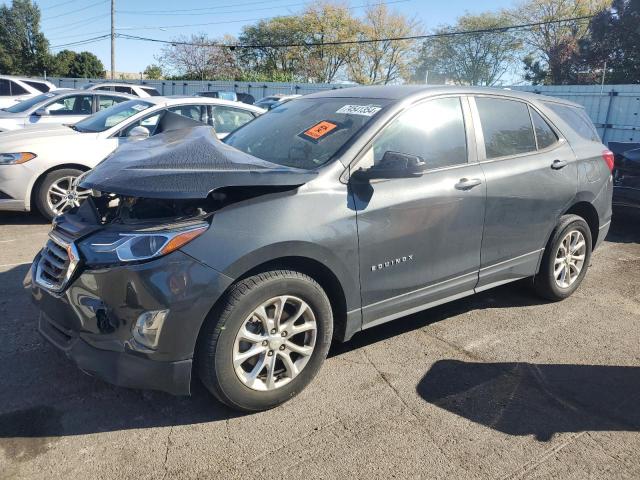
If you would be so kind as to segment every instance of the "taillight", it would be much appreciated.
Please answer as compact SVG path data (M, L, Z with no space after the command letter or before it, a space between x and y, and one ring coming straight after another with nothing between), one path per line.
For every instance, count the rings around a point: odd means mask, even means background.
M613 152L609 150L606 150L602 152L602 157L606 164L609 170L612 172L614 168L614 163L615 157Z

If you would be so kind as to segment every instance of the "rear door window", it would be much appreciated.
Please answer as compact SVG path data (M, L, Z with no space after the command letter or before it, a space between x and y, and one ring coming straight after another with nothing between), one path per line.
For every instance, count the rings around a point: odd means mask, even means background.
M598 142L600 142L600 138L594 125L584 109L580 107L574 107L550 102L546 102L545 105L557 114L564 121L581 137L587 140Z
M45 93L50 91L50 86L44 83L32 81L26 81L25 79L24 83L25 83L39 91Z
M132 91L131 87L121 86L115 86L115 91L121 93L132 94L136 95L135 92Z
M127 98L115 96L107 95L100 95L98 98L98 106L97 111L105 109L117 104L128 100Z
M199 105L191 104L193 105L184 105L172 107L167 110L192 119L196 121L205 123L206 115L206 108Z
M221 106L215 106L213 110L213 120L216 133L221 134L229 133L252 120L255 118L253 114L247 111L241 109Z
M536 151L536 141L527 104L519 101L486 97L476 97L475 101L477 106L484 138L487 159L492 159L509 156L523 154Z
M550 126L538 112L531 108L530 107L531 117L533 122L536 138L538 149L544 149L554 145L558 141L558 137Z
M24 88L22 86L15 82L11 81L10 84L11 91L11 95L22 95L30 93Z

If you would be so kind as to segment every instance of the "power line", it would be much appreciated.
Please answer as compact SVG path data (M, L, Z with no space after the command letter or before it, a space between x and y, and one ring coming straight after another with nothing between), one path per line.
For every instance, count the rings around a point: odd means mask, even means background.
M212 13L219 14L219 7L202 7L204 8L186 9L158 10L118 10L118 13L136 15L150 15L154 16L159 15L202 15ZM287 0L260 0L256 1L240 3L236 3L232 6L239 7L261 4L270 4L270 8L286 7L288 5L273 5L274 2L283 1ZM191 13L180 13L182 12L193 12Z
M84 11L99 5L107 3L108 0L101 0L99 1L94 3L86 6L82 8L71 11L65 12L52 17L48 17L42 20L46 21L54 19L73 14Z
M68 43L64 44L56 45L49 47L52 49L57 49L65 47L76 46L88 44L97 42L107 38L111 38L111 34L102 35L86 39Z
M365 39L325 42L311 42L276 44L232 44L210 43L200 43L181 41L174 41L150 38L126 34L117 34L118 37L126 39L152 42L175 45L200 46L213 46L232 49L271 48L305 47L326 46L378 43L382 42L403 41L458 36L463 35L484 34L502 32L532 28L538 26L581 21L592 19L595 15L585 16L515 25L473 30L442 32L430 34L370 39Z
M177 28L182 28L197 27L217 25L233 23L245 23L263 20L267 20L279 17L277 16L270 16L272 17L267 17L247 19L228 21L220 21L192 24L172 25L150 26L134 26L121 28L120 30L151 30ZM390 1L375 3L371 3L347 7L349 10L368 7L395 4L408 2L413 0L392 0Z
M65 2L64 2L54 5L49 6L44 8L40 8L41 11L46 11L63 6L74 2L78 0L69 0Z

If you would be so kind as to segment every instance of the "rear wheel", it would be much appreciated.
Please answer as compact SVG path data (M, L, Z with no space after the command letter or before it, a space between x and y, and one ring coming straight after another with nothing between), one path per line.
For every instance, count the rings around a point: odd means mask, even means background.
M307 275L293 271L280 270L262 273L243 280L234 285L211 315L201 337L197 354L198 373L205 385L219 400L238 410L255 411L272 408L290 399L306 387L319 370L327 354L332 336L332 314L330 302L319 284Z
M592 240L590 228L584 219L576 215L564 215L560 220L545 250L540 270L534 280L534 286L537 292L543 297L550 300L561 300L568 297L578 288L586 274L590 261L592 249Z
M40 183L35 198L37 208L46 218L50 219L65 212L74 207L79 206L81 202L89 196L90 192L89 190L78 188L76 184L76 180L83 172L76 169L59 169L48 173Z

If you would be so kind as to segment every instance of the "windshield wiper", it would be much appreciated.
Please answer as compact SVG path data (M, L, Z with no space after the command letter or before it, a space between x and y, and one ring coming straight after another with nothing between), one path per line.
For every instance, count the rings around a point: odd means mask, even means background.
M64 126L66 126L74 130L75 131L82 133L84 133L87 131L85 130L80 128L75 125L71 124L68 124Z

